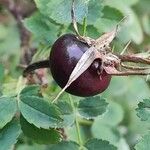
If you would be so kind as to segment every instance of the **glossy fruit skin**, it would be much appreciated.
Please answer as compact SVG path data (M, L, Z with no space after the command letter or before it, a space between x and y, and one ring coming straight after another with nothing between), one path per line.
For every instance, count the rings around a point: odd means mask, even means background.
M52 47L50 54L49 63L50 61L50 68L52 75L54 79L61 88L63 88L66 84L72 71L83 54L89 47L88 45L78 40L76 36L72 34L65 34L56 40ZM77 96L87 97L88 96L93 96L102 92L107 88L110 82L111 78L110 74L109 76L104 70L101 75L98 75L97 72L94 67L97 67L97 63L99 63L99 60L94 66L93 64L66 89L67 92ZM95 62L97 61L96 59Z

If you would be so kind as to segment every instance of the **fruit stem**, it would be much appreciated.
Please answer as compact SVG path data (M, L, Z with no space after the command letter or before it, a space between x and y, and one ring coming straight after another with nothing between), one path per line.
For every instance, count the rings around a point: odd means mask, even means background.
M23 72L23 76L26 77L27 75L28 74L32 72L37 69L44 68L50 68L49 61L50 60L42 60L44 61L39 61L31 64L27 66L27 67Z
M78 141L81 148L83 144L80 131L80 127L79 122L77 117L76 108L74 104L73 100L70 94L69 93L69 98L71 105L72 106L75 117L75 124L78 138Z

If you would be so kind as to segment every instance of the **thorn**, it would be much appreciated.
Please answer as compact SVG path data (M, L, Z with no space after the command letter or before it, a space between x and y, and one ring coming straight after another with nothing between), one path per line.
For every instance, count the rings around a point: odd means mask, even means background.
M112 48L112 54L114 52L115 46L114 44Z
M120 54L121 55L123 55L127 49L131 42L131 40L129 40L124 48Z
M124 16L117 24L117 26L118 28L120 24L126 20L127 20L128 17L129 19L129 15Z

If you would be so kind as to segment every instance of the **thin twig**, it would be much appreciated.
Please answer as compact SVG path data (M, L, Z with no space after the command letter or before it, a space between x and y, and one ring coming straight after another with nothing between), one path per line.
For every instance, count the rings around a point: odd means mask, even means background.
M124 65L126 64L121 63L121 66L124 68L134 70L141 70L150 69L150 67L146 67L134 66Z
M136 56L136 54L134 55L135 54L124 55L116 54L116 55L121 61L122 62L127 62L140 63L146 64L150 65L150 59L146 58L143 58L139 56Z
M120 54L121 55L123 55L127 49L131 42L131 41L132 40L128 41L126 45Z

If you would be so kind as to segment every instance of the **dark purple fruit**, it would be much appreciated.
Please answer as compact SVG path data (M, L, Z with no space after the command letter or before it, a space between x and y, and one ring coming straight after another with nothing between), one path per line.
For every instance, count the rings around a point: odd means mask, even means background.
M60 87L63 88L66 84L72 71L83 54L89 47L88 45L78 40L75 35L71 34L66 34L57 39L56 41L52 47L50 55L50 67L52 75L55 80ZM101 61L97 59L93 63L86 71L69 86L66 90L69 94L70 93L74 95L86 97L84 96L92 96L102 92L107 88L110 82L111 78L111 76L109 75L103 70L100 75L97 73L100 69L101 65Z

